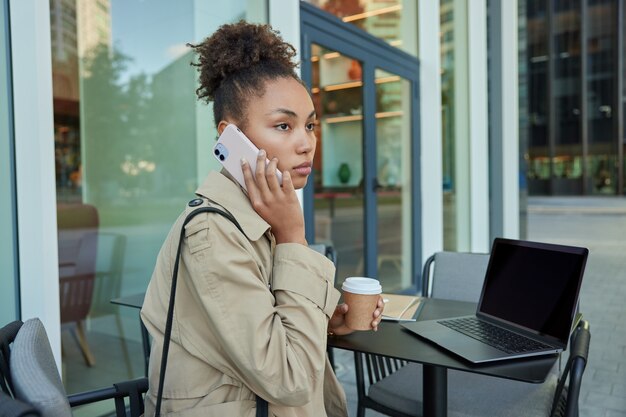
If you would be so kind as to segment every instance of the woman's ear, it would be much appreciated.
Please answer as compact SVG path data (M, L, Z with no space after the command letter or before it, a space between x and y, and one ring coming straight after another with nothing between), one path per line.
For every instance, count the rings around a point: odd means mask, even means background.
M224 130L229 123L230 125L230 123L224 120L221 120L217 126L218 136L221 135Z

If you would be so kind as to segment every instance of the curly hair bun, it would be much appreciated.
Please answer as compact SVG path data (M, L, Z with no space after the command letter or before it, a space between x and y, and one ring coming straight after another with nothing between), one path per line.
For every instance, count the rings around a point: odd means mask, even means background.
M255 74L260 66L266 69L260 73L268 73L273 72L280 76L289 75L294 75L294 69L297 65L291 59L297 54L293 46L283 41L278 32L272 29L269 25L251 24L242 20L237 23L223 25L214 33L200 44L190 45L198 55L198 63L192 64L198 67L200 86L197 91L198 98L210 101L215 99L216 92L223 82L234 75Z

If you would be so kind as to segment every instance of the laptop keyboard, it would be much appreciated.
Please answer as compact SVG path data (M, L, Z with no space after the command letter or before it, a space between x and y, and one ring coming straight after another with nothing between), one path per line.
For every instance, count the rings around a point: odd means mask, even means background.
M465 317L461 318L437 321L443 325L505 352L512 354L530 352L550 348L549 346L488 323L479 320L475 317Z

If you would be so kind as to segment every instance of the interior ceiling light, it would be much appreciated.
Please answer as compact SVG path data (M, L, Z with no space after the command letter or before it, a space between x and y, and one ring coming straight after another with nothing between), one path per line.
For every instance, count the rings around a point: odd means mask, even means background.
M393 12L402 10L402 4L391 6L379 9L357 14L343 17L342 20L345 22L350 22L363 19L370 17L379 15Z

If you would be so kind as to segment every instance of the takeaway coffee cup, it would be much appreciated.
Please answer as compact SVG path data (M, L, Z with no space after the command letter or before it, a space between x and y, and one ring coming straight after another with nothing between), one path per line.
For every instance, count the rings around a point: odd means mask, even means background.
M345 319L348 327L354 330L370 330L373 319L373 313L377 306L377 302L382 289L378 280L365 277L350 277L345 279L342 288L344 298L344 302L348 305L348 312Z

